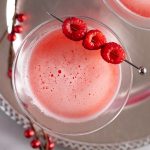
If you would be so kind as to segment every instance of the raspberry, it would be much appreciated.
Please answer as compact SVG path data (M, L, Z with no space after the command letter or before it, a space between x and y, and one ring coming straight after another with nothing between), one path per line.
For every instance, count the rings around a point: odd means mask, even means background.
M125 60L125 56L126 57L124 49L118 44L114 42L109 42L111 43L107 43L101 47L101 55L104 60L109 63L116 64L118 64Z
M66 18L63 23L62 28L63 32L66 36L67 37L72 40L77 41L82 40L84 37L87 31L87 26L85 22L84 24L84 21L78 18L74 17L68 17L70 18Z
M106 43L106 39L102 32L98 30L92 30L88 31L86 35L84 41L83 39L83 43L82 43L85 48L91 50L95 50L100 49L101 46Z

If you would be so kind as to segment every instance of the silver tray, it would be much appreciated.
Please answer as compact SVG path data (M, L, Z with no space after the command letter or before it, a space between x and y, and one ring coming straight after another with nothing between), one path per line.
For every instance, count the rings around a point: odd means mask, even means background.
M133 105L127 106L115 121L103 129L90 135L78 136L74 137L68 136L51 135L56 139L56 141L66 147L76 149L85 150L83 149L96 150L106 150L110 149L121 150L132 149L136 148L141 147L150 143L150 119L149 115L150 111L150 103L149 99L150 93L150 78L149 71L146 76L142 77L137 74L136 70L134 70L134 81L132 91L130 98L130 102L134 100L142 100L142 102L137 103ZM53 12L58 16L70 15L76 15L89 16L102 21L115 31L122 40L128 49L130 53L133 62L138 65L142 64L150 70L149 60L150 56L149 47L150 49L150 32L136 29L123 22L115 16L106 8L101 0L79 0L40 0L18 0L17 12L25 12L29 17L27 21L23 25L25 29L24 33L20 35L18 39L14 44L15 52L16 52L19 45L24 37L36 26L50 18L46 13L46 11ZM0 99L3 99L3 103L7 103L7 106L12 108L12 111L17 111L20 116L24 118L22 113L14 97L9 78L6 75L7 69L8 45L6 42L0 52L0 93L4 96ZM27 120L22 119L22 123ZM11 3L8 0L7 3ZM0 107L4 109L4 106ZM11 10L10 13L11 16Z

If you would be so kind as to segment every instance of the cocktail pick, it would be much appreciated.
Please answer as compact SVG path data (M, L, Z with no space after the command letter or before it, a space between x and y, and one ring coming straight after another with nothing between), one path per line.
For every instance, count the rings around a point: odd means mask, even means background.
M136 69L137 69L139 74L141 75L145 75L147 73L147 69L145 67L141 66L139 66L139 67L134 64L131 62L125 59L124 62L128 63L130 65ZM51 16L57 20L63 23L63 20L59 18L53 14L48 12L45 12L50 16Z
M136 69L137 69L140 75L143 75L147 73L147 69L145 67L141 66L139 67L132 63L127 60L124 60L125 62L132 66Z
M59 21L63 23L63 20L54 15L49 13L49 12L46 13Z

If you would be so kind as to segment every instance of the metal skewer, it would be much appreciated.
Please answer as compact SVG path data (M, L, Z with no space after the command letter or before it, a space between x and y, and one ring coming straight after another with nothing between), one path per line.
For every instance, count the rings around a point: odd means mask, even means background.
M59 21L63 23L63 20L52 14L48 12L45 12L50 16L51 16Z
M147 69L145 67L141 66L139 67L134 64L131 62L127 60L124 60L124 62L128 63L130 65L136 69L137 69L139 74L141 75L145 75L147 73ZM63 20L59 18L53 14L48 12L45 12L50 16L51 16L57 20L63 23Z
M147 73L147 69L145 67L141 66L139 67L135 65L127 60L124 60L124 62L125 62L132 66L136 69L137 69L140 75L143 75Z

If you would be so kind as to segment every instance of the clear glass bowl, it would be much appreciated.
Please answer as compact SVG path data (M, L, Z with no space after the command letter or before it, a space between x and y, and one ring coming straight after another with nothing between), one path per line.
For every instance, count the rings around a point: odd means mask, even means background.
M56 20L51 20L41 24L28 34L21 45L16 56L13 67L13 88L18 102L24 113L33 121L38 125L40 126L49 132L52 132L67 135L79 135L88 134L103 128L104 127L113 121L119 114L124 107L128 99L132 84L132 68L127 63L123 63L120 65L121 71L121 81L119 89L117 94L114 100L109 107L102 112L99 116L94 119L83 122L73 123L67 122L63 122L54 118L50 116L48 116L41 112L41 111L37 106L33 105L33 101L35 100L31 98L30 91L28 91L28 90L24 84L24 74L23 76L24 71L23 70L25 69L24 64L27 63L27 59L32 50L32 46L33 48L39 40L40 39L46 35L50 30L54 30L56 28L61 27L61 23ZM127 51L117 35L108 27L104 24L103 23L88 17L79 17L82 19L87 23L87 25L93 27L91 28L99 29L105 34L108 42L113 41L119 43L126 51L128 60L131 61Z
M120 18L127 23L137 28L146 30L150 30L150 18L148 17L144 17L135 13L131 11L126 7L118 0L103 0L105 5L107 6L109 10L115 14L116 16Z

